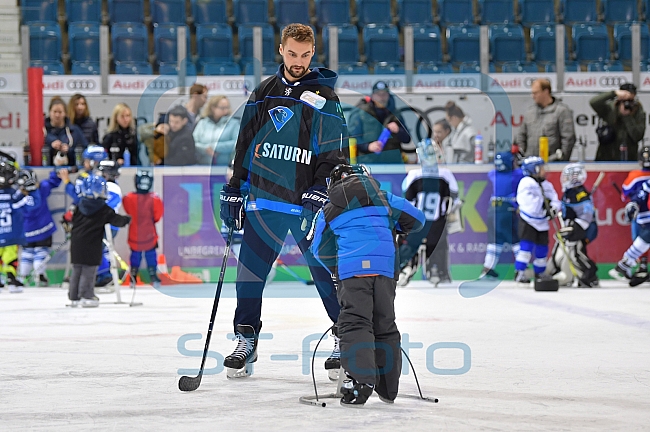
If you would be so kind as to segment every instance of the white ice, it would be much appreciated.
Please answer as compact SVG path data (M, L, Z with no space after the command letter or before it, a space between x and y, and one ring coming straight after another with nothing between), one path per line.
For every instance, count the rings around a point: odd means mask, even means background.
M96 309L67 309L66 292L58 288L31 288L20 294L9 294L6 288L0 295L0 328L1 352L0 431L114 430L173 431L193 430L372 431L575 430L624 431L650 430L650 290L645 286L633 289L616 282L604 282L600 289L563 289L555 293L542 293L504 283L488 294L472 299L462 298L455 288L436 289L421 280L397 291L396 309L399 329L411 343L423 346L409 351L425 396L439 398L439 404L398 397L394 405L386 405L373 396L363 409L344 408L331 398L324 408L299 404L299 397L313 394L311 375L303 374L303 362L309 363L302 341L327 329L329 322L314 287L291 283L279 283L268 286L263 307L263 333L273 339L261 339L253 377L227 381L224 370L205 376L197 392L183 393L178 390L179 369L198 369L213 301L214 284L205 286L203 298L174 298L150 288L139 289L136 297L144 306L114 305L115 294L100 294L101 306ZM233 284L226 284L217 314L210 350L227 356L235 346L226 335L231 332L235 304ZM316 359L316 378L320 394L333 392L336 386L327 379L320 357ZM400 380L402 394L418 394L411 371ZM182 355L177 348L182 335L200 333L204 337L184 343L194 356ZM325 357L331 349L332 341L328 339L318 349ZM471 365L464 362L462 347L470 351ZM209 357L205 368L211 369L221 365ZM132 290L122 289L122 298L129 302ZM455 343L456 348L435 349L445 342ZM463 374L441 375L446 371L469 369Z

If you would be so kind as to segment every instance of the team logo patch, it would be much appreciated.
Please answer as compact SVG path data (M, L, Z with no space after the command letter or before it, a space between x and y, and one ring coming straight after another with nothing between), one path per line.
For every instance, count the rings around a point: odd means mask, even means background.
M326 100L325 98L317 94L310 91L306 91L301 94L300 100L320 110L325 106Z
M278 133L286 123L292 118L294 114L289 108L282 106L278 106L268 111L268 112L275 127Z

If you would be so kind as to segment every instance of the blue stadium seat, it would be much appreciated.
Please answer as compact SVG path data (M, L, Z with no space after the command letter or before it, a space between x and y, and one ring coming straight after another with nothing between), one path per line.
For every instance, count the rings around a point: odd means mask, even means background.
M178 58L177 53L178 46L177 41L177 25L168 24L166 25L159 25L154 27L154 48L156 55L156 61L159 63L176 63ZM187 58L191 57L190 40L190 34L186 25L186 47Z
M616 42L617 51L619 60L626 62L632 61L631 38L631 28L630 30L631 23L626 23L624 24L616 24L614 27L614 38ZM641 61L645 61L648 57L648 50L650 46L650 34L647 26L642 22L640 26L641 40L641 48L640 53L641 57Z
M514 11L514 0L478 0L479 10L480 10L479 14L482 24L505 24L514 23L515 16Z
M108 5L110 20L110 24L131 22L138 23L144 23L144 0L108 0Z
M176 62L172 63L160 63L159 68L159 75L178 75L179 70ZM189 61L185 63L186 76L197 76L197 70L196 66L193 62Z
M350 20L350 0L315 0L316 14L317 20L320 26L333 25L338 25L349 24Z
M100 75L100 62L72 62L71 71L72 75Z
M148 62L148 33L144 24L134 23L123 24L114 24L111 29L112 47L113 57L115 62Z
M195 25L206 24L224 24L228 22L228 19L226 7L226 0L192 0L192 14Z
M624 71L623 64L619 61L615 61L613 62L591 62L587 64L587 72L620 72Z
M639 20L639 16L637 0L601 0L601 5L604 12L604 19L606 24L611 25L618 23L628 23Z
M99 62L100 58L100 45L99 38L100 28L98 23L77 23L75 24L70 24L68 28L69 48L70 59L74 62L79 62L83 63L92 62Z
M371 24L386 24L384 25L392 24L391 5L390 0L356 0L356 10L359 27Z
M233 7L236 25L249 24L267 24L268 20L268 5L266 0L233 0Z
M339 68L338 73L341 75L365 75L369 74L368 66L364 63L356 63L346 64L342 63L344 64L339 64Z
M572 61L570 62L565 62L565 66L564 70L567 72L579 72L580 70L580 66L578 62ZM553 73L557 72L556 65L555 63L547 63L545 66L545 72L549 73Z
M58 23L58 0L21 0L20 8L22 15L23 24L40 23Z
M596 0L560 0L560 5L563 16L563 22L568 25L572 25L578 23L597 22L599 10L598 11Z
M440 28L436 25L420 25L416 26L413 26L414 50L414 63L421 63L438 62L442 60L441 37Z
M464 62L460 64L459 71L461 73L481 73L480 64L477 60L472 62ZM494 63L490 61L489 66L489 73L496 73L496 67Z
M397 0L398 8L399 20L400 26L418 24L428 24L433 22L432 7L432 0Z
M247 26L246 25L238 27L239 46L239 53L243 63L253 58L253 26ZM260 25L262 28L262 37L263 41L262 46L263 52L262 57L264 63L274 61L275 55L278 51L277 47L275 44L275 37L273 27L269 24Z
M116 64L115 69L115 74L137 74L152 75L153 71L152 66L147 62L125 62Z
M59 61L61 58L61 32L58 24L46 23L33 23L29 25L30 39L30 59L34 61L46 62L53 61Z
M534 60L538 62L554 62L556 59L555 25L533 25L530 30L531 48Z
M150 4L152 20L154 24L169 24L184 25L186 22L186 15L185 0L151 0Z
M472 0L438 0L438 12L440 19L440 23L445 26L457 24L473 24L474 22L473 7Z
M309 7L309 2L304 0L274 0L274 10L277 27L282 27L292 23L302 23L307 24L310 22Z
M497 62L518 61L524 61L526 56L523 28L519 25L493 25L489 27L490 51L493 61Z
M421 74L445 74L454 73L454 70L451 64L447 63L430 63L426 64L422 64L418 65L416 73Z
M203 75L241 75L241 70L240 66L236 63L232 62L219 62L217 63L211 62L204 64L203 69Z
M399 34L397 28L392 25L381 26L373 24L369 24L364 27L363 32L363 38L366 57L366 61L369 63L382 62L395 63L399 62Z
M523 63L516 61L511 62L504 62L502 65L502 73L538 73L538 67L536 63L530 62Z
M519 9L523 26L530 27L534 25L551 23L555 23L556 19L554 0L519 0Z
M43 68L43 73L46 75L61 75L65 74L64 67L61 61L55 60L53 61L30 61L30 67L39 67Z
M343 25L341 26L337 26L338 40L338 53L339 63L353 63L358 62L359 58L358 37L358 31L356 27L351 25ZM325 26L322 31L322 39L323 41L325 58L329 60L329 26Z
M573 27L573 32L574 48L577 61L581 62L598 61L604 61L609 59L609 39L606 25L602 24L594 23L592 24L575 24Z
M375 64L374 69L374 74L398 74L405 75L404 63L399 63L391 64L382 62L382 63Z
M479 27L474 25L467 25L463 26L451 26L447 27L446 32L448 51L451 61L455 63L479 61L480 57L480 42Z
M264 62L262 65L262 75L272 75L276 73L280 64L273 62ZM243 66L243 71L244 75L254 75L254 62L246 62Z
M101 0L66 0L66 10L67 18L69 23L81 22L96 23L101 23L102 19L102 4Z
M196 33L196 39L198 59L199 63L222 62L233 62L233 38L232 29L227 24L214 24L212 25L204 24L197 26Z

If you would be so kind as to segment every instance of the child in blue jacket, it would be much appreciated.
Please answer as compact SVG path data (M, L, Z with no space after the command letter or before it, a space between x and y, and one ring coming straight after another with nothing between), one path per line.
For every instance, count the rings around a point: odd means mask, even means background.
M381 190L379 182L372 178L363 166L339 165L333 169L328 180L329 201L316 216L316 221L312 230L313 241L311 248L315 256L340 282L337 294L341 309L338 326L341 348L341 364L348 377L342 389L343 397L340 402L345 406L362 406L374 390L385 403L392 403L397 395L401 367L400 334L395 323L394 302L397 278L399 273L399 258L397 253L396 234L421 230L425 222L424 214L405 199Z

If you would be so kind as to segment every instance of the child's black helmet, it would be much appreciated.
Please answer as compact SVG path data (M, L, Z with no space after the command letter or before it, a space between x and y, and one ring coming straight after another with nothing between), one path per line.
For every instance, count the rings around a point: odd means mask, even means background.
M332 188L336 183L340 181L347 176L356 175L370 176L370 173L367 168L363 165L357 165L339 164L332 170L328 179L327 178L327 183L328 189Z
M0 160L0 187L6 187L14 184L18 177L18 171L14 165L10 162L5 160Z
M119 166L116 161L108 160L101 160L99 164L98 170L102 173L103 177L108 181L114 182L118 178L120 174L119 170L120 170Z
M153 174L151 170L143 169L138 169L135 176L135 185L137 193L147 193L151 191L153 187Z
M17 184L24 189L29 192L34 191L38 188L38 180L35 172L31 170L27 169L21 169L18 175Z

